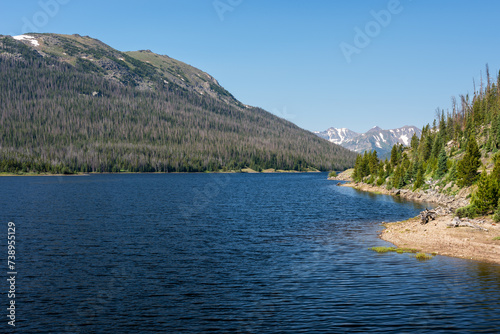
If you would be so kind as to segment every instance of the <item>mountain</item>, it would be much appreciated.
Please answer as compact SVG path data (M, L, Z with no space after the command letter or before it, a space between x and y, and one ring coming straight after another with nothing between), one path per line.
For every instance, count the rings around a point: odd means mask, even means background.
M360 134L348 129L344 128L337 129L332 127L323 132L315 131L317 132L313 132L318 135L318 136L338 145L342 145L342 144L351 140L360 135Z
M191 172L237 170L248 167L258 170L270 168L292 170L341 170L354 165L356 155L262 109L242 104L210 75L183 62L147 51L122 52L88 36L31 33L13 37L0 35L0 171L20 173L27 172L69 173L78 172Z
M387 156L390 152L393 146L398 143L405 146L409 146L413 135L416 134L419 138L421 134L421 130L413 126L405 126L400 128L388 130L384 130L376 126L365 133L360 134L345 128L340 129L332 128L322 132L315 132L315 134L332 142L356 152L361 153L368 151L376 150L379 156Z

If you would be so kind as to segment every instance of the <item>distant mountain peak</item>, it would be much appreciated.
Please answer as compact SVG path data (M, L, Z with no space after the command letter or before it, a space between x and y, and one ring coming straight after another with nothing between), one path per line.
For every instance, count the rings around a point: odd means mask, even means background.
M360 135L360 134L346 128L334 128L332 127L327 130L322 132L315 131L317 132L314 133L318 135L318 136L328 140L331 142L342 146L342 144Z
M336 128L332 127L325 131L316 131L315 134L332 142L359 153L376 150L380 157L387 156L390 152L393 146L398 143L408 146L410 145L412 136L416 133L419 138L421 134L421 130L414 126L406 125L400 128L385 130L376 125L365 133L360 134L345 128Z

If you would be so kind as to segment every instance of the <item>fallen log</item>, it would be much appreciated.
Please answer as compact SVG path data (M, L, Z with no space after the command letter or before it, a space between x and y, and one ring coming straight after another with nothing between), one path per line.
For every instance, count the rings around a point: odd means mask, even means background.
M468 227L476 229L483 231L488 231L488 229L482 227L476 224L471 223L469 220L461 220L460 218L456 217L455 217L452 222L450 222L446 225L449 227L454 227L452 228L461 227Z

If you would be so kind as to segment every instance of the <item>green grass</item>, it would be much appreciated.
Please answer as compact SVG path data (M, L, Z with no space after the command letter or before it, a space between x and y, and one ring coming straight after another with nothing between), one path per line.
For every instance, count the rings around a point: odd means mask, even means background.
M500 236L496 237L494 237L493 240L500 240Z
M399 248L395 251L400 254L405 253L418 253L419 251L420 250L409 248Z
M395 252L399 254L408 253L417 253L420 251L419 250L411 248L398 248L394 247L376 246L378 247L374 247L368 248L378 253L380 253Z
M425 253L420 253L422 252L418 253L415 256L417 260L422 261L429 260L433 258L433 256Z
M389 247L379 246L377 247L373 247L369 248L369 249L374 251L378 253L380 253L395 252L397 249L394 247Z
M399 254L410 253L415 255L414 257L419 260L422 261L428 260L433 258L434 257L432 256L437 254L430 255L423 253L416 249L410 248L400 248L392 247L379 246L375 247L372 247L368 250L372 250L378 253L382 253L395 252Z

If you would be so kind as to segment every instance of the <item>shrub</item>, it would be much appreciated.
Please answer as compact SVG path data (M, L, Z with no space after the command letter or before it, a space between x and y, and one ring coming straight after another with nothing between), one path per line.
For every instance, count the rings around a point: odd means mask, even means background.
M496 222L500 222L500 199L498 205L498 206L494 214L493 219Z
M377 186L381 186L385 181L386 180L382 177L379 177L377 180Z
M469 218L475 218L477 215L477 210L475 206L471 204L470 205L457 209L455 213L460 218L468 217Z
M337 177L337 173L335 171L331 171L328 176L330 178Z

